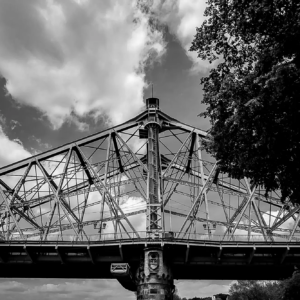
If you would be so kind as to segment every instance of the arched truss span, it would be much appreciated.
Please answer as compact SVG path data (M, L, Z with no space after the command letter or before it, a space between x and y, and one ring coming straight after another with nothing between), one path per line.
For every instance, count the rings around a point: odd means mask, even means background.
M148 174L149 159L148 154L149 137L143 121L149 116L147 111L123 124L7 166L0 168L0 239L5 240L27 239L32 240L86 239L141 238L147 236L147 209L149 194L147 186L150 180ZM288 203L282 204L278 193L273 193L267 199L263 188L250 186L247 179L235 180L220 172L214 160L202 148L203 140L208 138L206 132L184 124L157 110L160 127L158 140L160 173L159 195L160 201L155 208L161 211L160 220L162 227L156 234L187 239L205 239L257 241L293 241L298 239L299 232L300 207Z

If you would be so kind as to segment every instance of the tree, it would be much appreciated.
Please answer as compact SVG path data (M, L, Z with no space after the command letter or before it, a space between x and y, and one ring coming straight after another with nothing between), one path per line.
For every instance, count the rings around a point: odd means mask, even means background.
M212 127L210 131L211 139L206 145L207 150L217 158L220 170L227 173L235 178L240 179L245 176L251 179L254 185L263 185L266 189L266 193L277 189L281 190L282 201L288 198L293 202L300 202L300 186L299 182L300 166L300 132L299 128L300 112L300 4L299 0L208 0L205 13L206 21L198 28L190 50L197 51L200 59L208 60L217 64L210 72L208 76L201 78L204 94L203 103L207 104L207 110L200 115L210 118Z
M226 300L228 296L228 294L225 294L221 293L216 295L215 294L216 300Z
M298 272L299 273L295 273L292 278L285 280L282 284L281 292L281 296L280 299L283 300L296 300L300 299L300 273Z
M173 300L181 300L181 298L178 294L178 290L176 286L175 285L175 290L173 296Z
M176 293L174 293L173 296L173 300L181 300L180 296Z
M275 300L280 299L281 291L281 282L268 282L256 281L250 280L252 281L239 281L231 286L229 292L230 296L229 300L268 300L270 299Z

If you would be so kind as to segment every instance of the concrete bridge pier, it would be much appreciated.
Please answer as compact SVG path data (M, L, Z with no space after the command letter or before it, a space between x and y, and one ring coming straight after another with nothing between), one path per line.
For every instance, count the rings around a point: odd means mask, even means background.
M172 300L175 289L171 269L166 257L164 257L164 253L162 248L155 247L151 248L144 248L144 255L141 260L140 265L138 269L136 274L137 296L138 300L144 299L159 300Z

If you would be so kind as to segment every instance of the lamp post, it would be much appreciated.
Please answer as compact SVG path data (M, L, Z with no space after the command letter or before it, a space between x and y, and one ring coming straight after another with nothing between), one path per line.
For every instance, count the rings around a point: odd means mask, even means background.
M216 228L216 224L214 222L212 225L212 229L211 226L210 228L211 224L207 223L208 224L204 223L203 226L205 232L207 229L208 234L208 238L211 239L212 234L215 232Z

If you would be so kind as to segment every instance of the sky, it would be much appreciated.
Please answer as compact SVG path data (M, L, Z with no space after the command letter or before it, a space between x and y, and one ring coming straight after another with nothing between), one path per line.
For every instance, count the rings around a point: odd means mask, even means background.
M154 96L159 98L161 110L185 123L205 130L209 129L209 121L196 116L206 108L201 102L202 96L200 78L208 73L211 66L208 62L199 60L196 53L189 51L192 39L204 19L205 0L109 0L105 1L91 0L0 0L0 167L124 122L144 109L144 99L150 97L152 83ZM114 280L0 279L0 298L15 300L73 299L77 300L112 299L135 299L134 294L125 290ZM176 286L181 297L207 296L228 291L231 281L177 281Z

